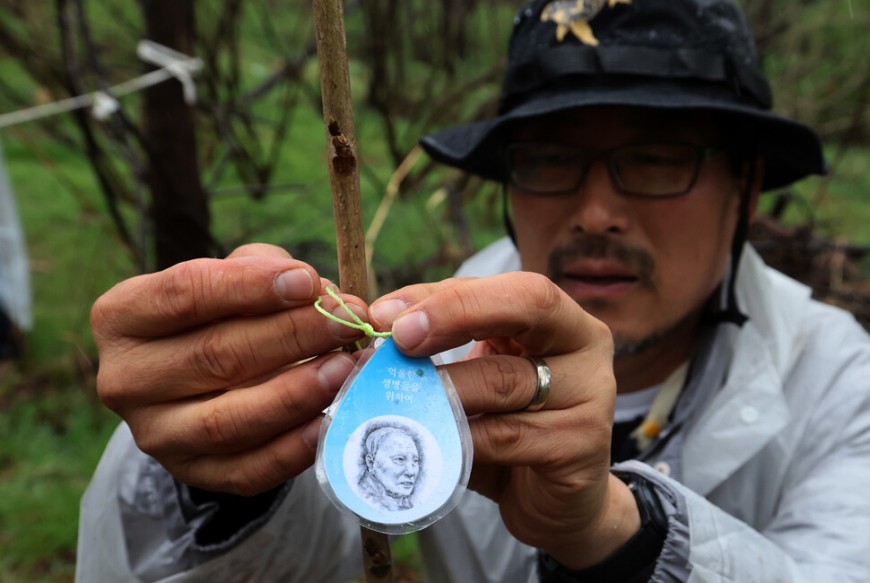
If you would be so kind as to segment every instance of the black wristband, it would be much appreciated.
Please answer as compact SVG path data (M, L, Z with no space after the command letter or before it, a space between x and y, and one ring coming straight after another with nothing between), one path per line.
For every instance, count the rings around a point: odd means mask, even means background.
M291 482L286 483L266 492L249 497L225 493L208 491L175 482L183 518L189 523L195 521L199 523L194 532L194 545L197 550L208 552L224 552L237 544L266 522L289 491Z
M539 577L542 583L639 583L647 581L651 578L668 532L667 519L660 501L651 484L642 478L634 476L619 476L629 487L634 495L640 515L641 523L640 529L621 547L612 555L599 564L580 570L570 570L543 551L539 551L538 556Z

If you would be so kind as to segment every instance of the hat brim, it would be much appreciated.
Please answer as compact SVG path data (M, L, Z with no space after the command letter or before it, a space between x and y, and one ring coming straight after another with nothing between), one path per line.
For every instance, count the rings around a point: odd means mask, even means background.
M765 160L763 191L781 188L811 174L825 175L827 169L820 141L814 132L805 125L749 104L735 102L733 94L725 94L720 86L672 81L637 83L622 79L622 82L596 83L594 87L581 85L574 89L558 87L538 93L520 105L493 119L456 126L422 137L420 143L433 159L487 179L504 181L506 173L503 151L512 125L517 122L588 106L628 106L666 110L706 110L739 116L755 126L758 150Z

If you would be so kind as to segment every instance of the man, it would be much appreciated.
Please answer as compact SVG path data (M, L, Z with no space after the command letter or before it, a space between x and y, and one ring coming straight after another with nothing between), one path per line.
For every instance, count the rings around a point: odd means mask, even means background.
M412 497L420 471L420 448L413 434L406 427L373 425L366 433L363 440L362 457L364 469L358 481L358 487L364 498L372 504L385 510L394 511L413 508Z
M586 3L534 0L517 17L498 118L426 136L422 143L436 159L505 184L514 241L501 240L465 263L458 279L400 289L366 306L353 297L346 300L411 355L430 355L476 342L464 358L447 366L469 418L475 449L470 487L457 509L419 535L424 568L429 581L870 581L870 500L863 485L870 469L870 341L850 315L811 300L809 289L766 268L743 239L759 193L825 170L819 141L807 127L774 114L744 19L726 0L644 0ZM82 506L79 580L197 580L328 581L356 576L357 531L326 504L310 472L322 410L350 371L352 358L330 351L355 338L354 331L325 324L310 306L324 286L312 267L265 246L239 248L226 260L199 260L119 284L94 306L93 325L101 356L99 395L127 421L112 440Z

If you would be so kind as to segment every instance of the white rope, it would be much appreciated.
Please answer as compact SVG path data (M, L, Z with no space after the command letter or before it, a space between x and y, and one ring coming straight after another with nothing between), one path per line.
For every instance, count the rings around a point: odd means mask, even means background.
M0 115L0 128L3 128L91 106L94 117L101 121L106 119L119 109L118 98L137 92L170 79L177 79L182 85L185 102L191 105L196 104L196 89L193 77L203 69L203 63L201 59L188 56L151 41L141 41L136 51L140 59L161 68L112 87L105 91L98 91L50 103Z
M165 46L146 40L140 42L137 48L139 58L149 63L162 68L174 77L182 84L185 100L188 105L194 105L196 101L196 88L192 77L202 70L203 64L200 59L193 58Z
M94 95L92 110L92 114L98 121L105 121L120 108L120 104L113 96L105 92L99 92Z

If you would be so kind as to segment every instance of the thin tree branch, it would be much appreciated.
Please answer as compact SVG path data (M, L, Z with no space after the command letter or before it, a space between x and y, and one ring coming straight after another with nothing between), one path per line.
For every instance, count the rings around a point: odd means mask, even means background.
M368 287L360 191L359 173L346 46L342 0L313 0L319 58L323 111L326 128L330 179L332 190L340 285L344 291L368 300ZM392 581L392 559L387 535L361 527L365 580L369 583Z
M75 110L73 116L85 142L86 151L107 205L111 217L121 240L130 251L136 261L140 261L140 250L136 245L125 223L118 206L117 181L110 177L109 163L92 130L86 113L81 110ZM65 84L70 95L77 95L82 93L77 81L78 65L75 55L66 12L67 6L66 0L57 0L56 4L58 28L61 40L62 59L68 73L65 80Z
M120 145L120 151L130 168L133 182L133 193L139 224L136 245L137 245L138 269L140 273L145 273L147 269L147 244L148 224L146 196L146 172L144 164L131 145L127 129L134 125L125 114L119 102L118 109L109 119L107 124L110 129L110 136ZM108 93L111 85L106 71L99 59L97 46L92 37L88 19L83 0L74 0L76 9L79 30L90 64L101 90Z

